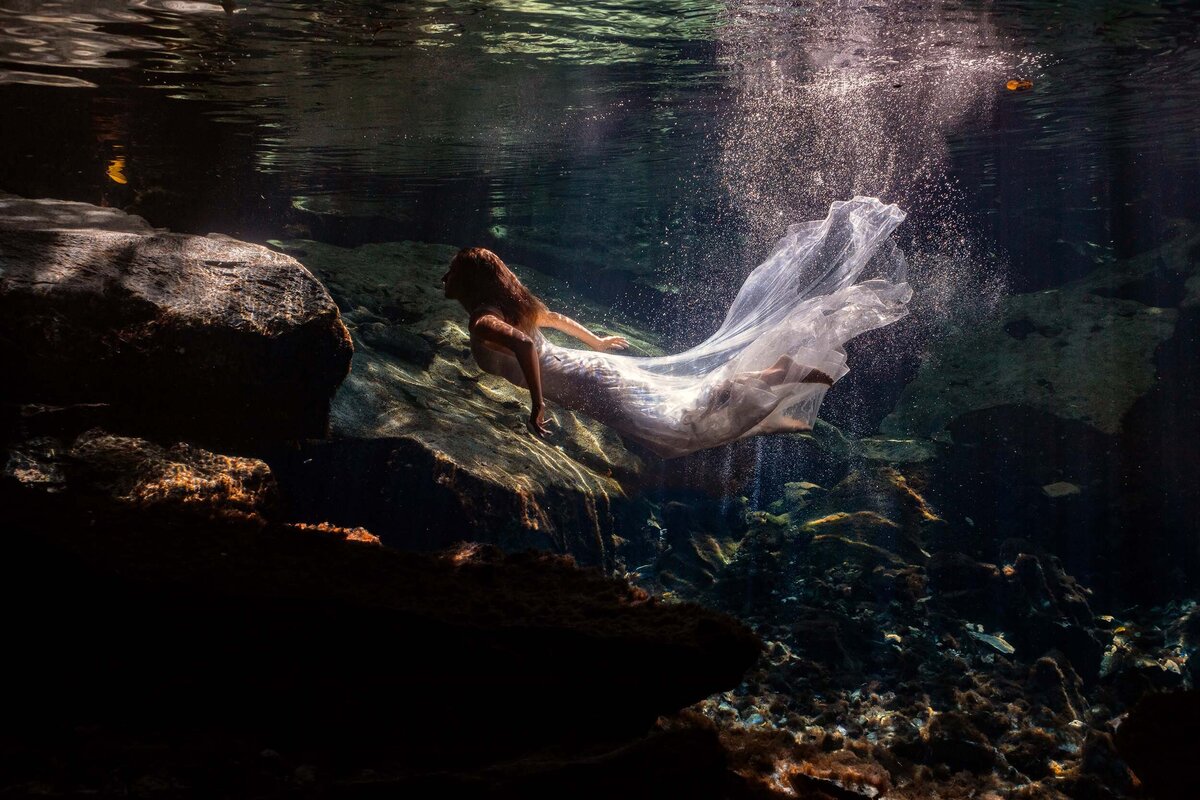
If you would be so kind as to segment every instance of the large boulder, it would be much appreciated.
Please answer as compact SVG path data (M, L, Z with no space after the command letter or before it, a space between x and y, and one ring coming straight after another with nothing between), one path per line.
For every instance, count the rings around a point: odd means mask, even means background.
M348 371L353 346L337 308L323 286L297 260L262 247L214 235L203 237L154 231L139 218L85 204L0 196L0 361L7 366L0 399L9 402L108 403L127 425L148 432L220 441L265 440L322 435L327 427L329 399Z

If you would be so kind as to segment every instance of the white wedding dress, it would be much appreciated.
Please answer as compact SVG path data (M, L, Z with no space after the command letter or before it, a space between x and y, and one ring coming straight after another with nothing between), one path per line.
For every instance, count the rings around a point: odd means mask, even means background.
M905 258L887 237L906 216L899 208L873 198L857 197L833 203L826 219L792 226L764 263L749 273L718 330L704 342L675 356L642 357L561 347L537 336L544 397L564 406L590 415L664 457L676 457L754 434L811 429L828 385L802 380L814 369L836 380L848 372L843 343L860 334L904 317L912 292L905 280ZM523 386L525 382L514 357L477 346L473 350L482 368ZM796 363L783 382L773 386L749 374L770 368L785 354Z

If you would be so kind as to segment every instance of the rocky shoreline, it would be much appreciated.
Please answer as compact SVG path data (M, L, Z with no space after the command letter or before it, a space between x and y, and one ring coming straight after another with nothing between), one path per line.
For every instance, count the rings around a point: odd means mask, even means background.
M436 282L453 248L404 242L344 248L299 239L259 247L223 238L173 235L108 208L0 196L0 349L10 367L0 427L7 453L0 491L11 527L5 605L21 658L0 792L180 797L305 794L368 796L465 790L487 796L1116 798L1173 795L1198 736L1160 702L1194 703L1196 529L1187 516L1200 468L1183 446L1139 450L1155 416L1185 393L1195 371L1174 370L1195 333L1200 246L1188 230L1160 252L1110 266L1058 292L1016 297L970 337L942 337L878 436L854 440L832 426L661 463L588 418L555 408L556 433L545 442L523 431L520 393L469 362L461 310L441 298ZM592 325L606 318L642 352L658 352L661 340L549 279L524 269L534 289ZM1087 356L1108 339L1130 343L1122 358L1096 365ZM1165 458L1175 467L1166 502L1148 474ZM1200 429L1193 413L1178 420L1182 436ZM1119 394L1104 387L1130 375Z

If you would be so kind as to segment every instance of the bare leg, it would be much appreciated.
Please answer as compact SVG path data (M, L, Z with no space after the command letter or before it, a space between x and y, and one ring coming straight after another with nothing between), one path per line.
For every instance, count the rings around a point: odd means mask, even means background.
M716 396L716 403L722 404L728 401L731 396L733 383L745 383L752 380L758 380L770 387L775 387L789 382L798 383L815 383L832 386L834 381L828 374L814 368L808 368L802 378L796 379L789 377L806 369L800 366L789 356L783 355L769 368L763 370L741 373L726 381Z
M789 356L783 354L770 368L756 372L744 373L738 376L734 380L758 379L771 388L788 382L814 383L832 386L834 381L828 374L814 368L806 368L799 365ZM807 432L812 430L812 425L801 420L784 417L778 420L774 429L778 432ZM803 377L797 379L793 376L803 373Z
M789 381L789 374L794 374L804 370L790 356L782 355L772 367L755 373L747 373L748 376L755 377L761 380L769 386L777 386ZM829 386L833 386L833 378L818 369L809 368L802 378L794 382L813 383L819 383Z
M784 416L779 419L776 430L778 432L807 432L812 431L813 427L812 425L801 420L794 419Z

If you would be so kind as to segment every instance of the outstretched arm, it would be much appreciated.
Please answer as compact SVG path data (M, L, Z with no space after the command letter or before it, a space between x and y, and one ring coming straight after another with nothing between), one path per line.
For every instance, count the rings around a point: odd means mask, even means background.
M542 327L548 327L559 330L580 340L591 349L598 350L620 350L628 347L628 341L623 337L619 336L599 337L584 326L572 319L558 312L547 311L538 319L538 325Z
M471 320L470 329L472 335L479 337L486 346L498 347L512 351L523 373L531 398L531 412L528 426L536 433L545 434L549 433L544 423L544 403L538 356L534 341L522 331L510 325L494 314L483 314Z

